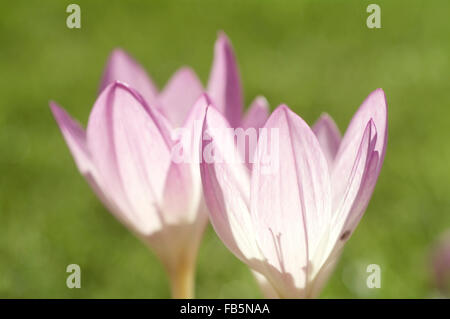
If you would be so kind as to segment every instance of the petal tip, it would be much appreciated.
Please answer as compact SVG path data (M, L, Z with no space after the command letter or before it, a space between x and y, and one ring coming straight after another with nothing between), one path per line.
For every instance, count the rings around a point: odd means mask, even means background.
M217 39L215 44L216 50L222 50L226 52L229 51L233 52L232 51L232 47L231 42L229 38L224 31L219 31L217 35Z
M282 112L287 113L291 112L290 108L285 104L282 104L278 106L273 113L277 113Z
M322 112L319 118L319 122L321 120L330 121L334 119L326 112Z
M256 102L261 106L268 109L269 107L269 103L266 97L261 95L258 95L255 99Z
M52 111L54 112L59 110L60 108L60 107L55 101L51 100L49 102L49 106Z
M125 60L135 65L137 64L137 62L130 53L128 53L125 49L118 47L116 47L110 52L108 60L109 64L113 61L117 62L115 61Z
M58 123L64 121L68 116L67 112L60 106L55 102L53 101L49 101L49 106L52 113L54 117Z
M386 95L383 89L382 88L378 88L372 92L371 93L369 96L371 98L375 98L383 101L385 107L387 108L387 102Z

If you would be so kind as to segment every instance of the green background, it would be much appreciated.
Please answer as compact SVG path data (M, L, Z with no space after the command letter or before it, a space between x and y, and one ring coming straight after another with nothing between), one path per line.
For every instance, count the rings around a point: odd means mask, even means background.
M385 90L389 106L389 137L385 163L369 207L356 232L347 245L340 262L321 296L328 298L361 298L384 297L426 298L436 296L429 270L430 248L441 233L450 227L450 153L449 128L450 104L450 42L449 1L376 1L381 7L382 29L368 29L366 7L375 1L148 1L74 1L13 1L1 4L0 19L0 297L159 298L169 297L168 283L162 266L153 254L103 208L76 168L48 107L49 99L57 101L82 123L86 122L95 98L106 58L113 48L122 47L136 57L161 88L176 69L184 65L192 66L205 84L209 73L217 30L225 30L233 43L241 71L246 105L258 94L266 95L272 109L282 102L287 104L311 124L325 111L332 115L342 131L364 98L378 86ZM228 251L209 226L198 259L196 296L204 298L241 297L256 298L261 296L249 270ZM369 290L365 285L367 264L380 264L382 271L382 288ZM72 263L80 264L82 271L82 289L66 288L66 266ZM66 6L74 2L81 6L82 29L66 28Z

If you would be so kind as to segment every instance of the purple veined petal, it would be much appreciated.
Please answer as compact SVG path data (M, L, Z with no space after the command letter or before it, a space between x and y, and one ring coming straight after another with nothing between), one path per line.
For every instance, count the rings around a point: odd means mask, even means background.
M308 282L308 273L316 266L312 258L314 253L322 243L323 237L328 233L331 214L331 205L330 200L331 190L327 163L316 137L307 124L297 115L283 105L275 110L266 122L264 129L270 130L266 133L270 138L264 140L261 134L258 142L256 162L253 166L251 181L251 213L258 237L258 243L264 257L270 265L264 274L278 292L281 297L304 297L308 292L304 290ZM265 171L264 154L274 155L277 150L279 161L272 166L273 171ZM279 145L279 149L267 151L271 145ZM276 137L276 142L272 144L272 139Z
M263 127L269 115L269 106L268 102L266 98L262 96L258 96L251 104L249 108L242 121L242 127L245 129L250 128L254 128L259 132L259 128Z
M138 64L135 60L122 49L116 49L111 52L105 68L101 82L99 92L101 92L110 84L119 81L127 84L139 92L150 106L156 102L157 90L155 85L142 66Z
M98 98L90 115L87 130L87 142L94 163L102 177L104 191L118 202L121 209L129 214L142 235L148 235L160 229L162 225L158 204L163 197L166 178L169 169L170 161L169 147L161 131L156 118L151 115L132 90L122 83L115 82L104 89Z
M368 122L372 119L377 130L377 141L375 147L375 151L377 151L380 159L379 168L381 168L385 153L387 141L387 104L385 95L382 89L377 89L370 94L364 101L353 117L349 125L341 142L338 152L336 156L336 160L346 152L356 153L365 128ZM350 167L353 163L349 163Z
M359 148L367 127L368 123L371 123L371 144L373 143L373 150L369 157L369 161L365 170L363 179L359 188L359 193L356 197L352 206L346 213L348 220L359 219L367 206L380 171L386 148L387 134L387 106L384 93L381 89L377 89L368 96L356 113L351 121L347 130L342 140L340 147L336 156L332 173L333 203L333 210L339 209L342 201L352 180L351 178L353 169L358 156ZM351 231L356 226L353 222L349 230Z
M256 245L249 209L250 182L247 168L243 163L215 160L210 160L207 154L213 145L216 157L223 156L228 156L232 153L238 157L237 150L233 149L230 142L234 138L229 134L225 133L229 126L225 118L214 107L208 107L203 124L202 159L200 167L205 200L210 212L210 220L217 234L224 244L239 258L245 262L252 260L260 260L259 250ZM207 136L211 136L211 141L205 140Z
M207 91L217 108L226 118L232 127L240 126L243 107L243 99L241 83L237 64L230 41L224 33L220 32L217 40L215 44L214 57L213 63L207 89Z
M375 186L380 171L386 148L387 132L387 106L383 90L379 89L369 95L353 118L342 141L335 160L332 175L334 221L333 236L336 240L327 260L319 271L313 290L317 295L333 268L345 243L351 235L359 222L366 209ZM361 127L366 127L362 131Z
M377 168L379 160L378 152L373 152L373 150L367 159L366 167L356 196L353 203L348 199L345 201L352 204L350 211L345 216L341 216L341 220L336 219L333 229L333 238L338 239L330 242L333 246L326 261L318 271L316 275L317 278L313 284L311 292L312 296L317 296L336 265L343 248L345 244L357 226L367 206L376 183L377 175L378 177ZM354 187L357 187L358 182L353 181ZM341 214L345 211L345 207L341 207ZM368 147L373 149L373 145ZM342 220L343 217L347 219ZM358 180L356 177L354 180Z
M170 121L174 127L180 127L184 122L191 108L200 96L204 90L200 81L192 69L184 67L180 69L173 75L164 89L158 97L159 105L165 115Z
M349 214L354 204L360 193L361 188L363 187L368 173L370 173L370 164L373 157L374 149L377 138L376 128L374 123L371 119L366 125L357 153L355 158L351 157L350 158L340 157L341 161L336 164L336 170L332 176L332 183L339 183L338 179L346 178L346 189L340 198L335 198L333 195L333 200L336 202L332 225L333 227L330 243L333 247L335 242L340 241L344 244L353 232L356 225L348 226ZM339 168L348 164L343 161L349 161L353 162L351 171L349 175L341 175L341 173L348 173Z
M119 81L115 81L118 83L127 87L128 90L133 94L134 98L138 100L138 101L150 116L151 117L166 141L167 145L171 146L175 142L172 138L172 134L173 126L164 114L162 113L160 108L151 108L147 102L139 92L125 83Z
M312 129L316 136L321 146L328 163L330 170L333 166L333 162L337 153L341 140L341 135L339 130L336 124L332 118L327 114L322 114L318 121L313 125Z
M354 201L344 226L344 231L343 235L345 235L345 230L351 231L355 229L365 211L367 207L371 197L376 184L377 179L379 174L379 166L380 160L378 152L374 151L368 163L359 192Z
M103 189L101 177L92 162L87 144L86 133L79 123L74 120L68 115L66 111L59 106L55 102L51 102L50 107L77 166L81 174L83 175L94 192L101 201L117 219L135 231L135 227L126 214L124 214L117 203L115 198L111 198Z

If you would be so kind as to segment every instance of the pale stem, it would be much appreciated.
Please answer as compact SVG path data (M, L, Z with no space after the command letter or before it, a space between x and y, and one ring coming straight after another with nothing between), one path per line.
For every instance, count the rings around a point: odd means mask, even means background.
M194 292L195 266L195 262L190 260L186 260L182 263L179 264L177 268L171 271L169 275L170 279L172 298L177 299L190 299L194 298Z

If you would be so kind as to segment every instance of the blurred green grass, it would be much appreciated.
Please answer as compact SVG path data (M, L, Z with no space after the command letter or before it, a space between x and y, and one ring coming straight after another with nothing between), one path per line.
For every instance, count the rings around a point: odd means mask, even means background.
M376 87L385 89L389 106L389 134L387 155L373 198L361 223L346 248L339 264L322 295L327 298L348 297L419 298L435 296L427 266L430 246L440 233L450 226L450 152L449 131L450 101L450 24L448 17L450 1L376 1L381 7L382 29L370 30L365 25L367 5L374 1L185 1L45 1L22 1L2 3L0 22L0 297L74 298L169 298L168 284L162 268L157 259L103 208L78 172L48 108L49 99L57 101L84 124L95 99L103 66L111 49L122 46L145 66L160 87L179 66L191 65L205 83L208 76L217 30L224 30L232 40L240 67L247 105L257 94L265 94L273 108L281 102L286 103L311 124L325 111L334 117L342 131L361 102ZM231 254L208 227L198 258L197 297L210 298L233 297L240 298L261 296L249 270ZM365 267L374 262L382 267L382 288L370 290L363 287L366 279ZM81 30L69 30L65 25L67 5L74 2L81 6L82 26ZM78 263L82 270L82 289L66 288L66 265Z

